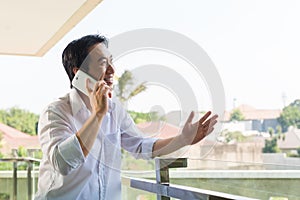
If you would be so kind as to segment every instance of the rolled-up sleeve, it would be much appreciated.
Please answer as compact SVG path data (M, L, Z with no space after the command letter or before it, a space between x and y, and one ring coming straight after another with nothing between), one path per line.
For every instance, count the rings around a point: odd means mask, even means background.
M74 134L59 144L56 153L57 162L61 173L64 175L68 174L68 173L71 169L75 169L79 167L84 161L84 156L82 151L78 140L75 134Z
M58 171L63 175L69 174L72 170L77 168L84 162L85 158L75 133L77 132L70 127L71 122L68 121L68 117L50 108L49 108L40 116L39 129L39 133L40 141L43 153L47 155L48 159L52 165L54 169Z

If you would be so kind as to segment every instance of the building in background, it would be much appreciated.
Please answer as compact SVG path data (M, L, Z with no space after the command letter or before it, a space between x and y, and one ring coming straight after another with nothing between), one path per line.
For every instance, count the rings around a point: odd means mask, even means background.
M280 139L277 140L277 144L279 149L280 149L282 153L285 153L298 154L297 150L300 148L300 129L297 129L293 127L290 127L288 131L283 135L282 135Z
M262 133L260 132L268 132L268 129L271 128L276 131L277 126L280 125L277 119L280 115L282 110L278 109L256 109L248 105L241 105L230 111L226 111L224 115L223 124L223 129L226 129L230 131L238 131L245 132L249 131ZM237 109L238 110L239 110L244 118L242 121L231 121L230 118L232 112Z
M28 134L22 132L4 124L0 123L0 134L2 135L0 152L4 155L11 155L13 149L17 149L20 147L22 147L26 149L40 149L40 145L39 143L38 136L32 136Z

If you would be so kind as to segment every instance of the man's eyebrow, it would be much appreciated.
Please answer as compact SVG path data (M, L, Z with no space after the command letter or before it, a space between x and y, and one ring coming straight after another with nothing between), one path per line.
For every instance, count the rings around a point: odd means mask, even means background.
M108 59L105 57L101 57L97 60L100 61L105 59L106 60Z
M103 59L107 60L107 58L103 56L99 58L98 61L105 60ZM109 58L111 61L113 58L112 54Z

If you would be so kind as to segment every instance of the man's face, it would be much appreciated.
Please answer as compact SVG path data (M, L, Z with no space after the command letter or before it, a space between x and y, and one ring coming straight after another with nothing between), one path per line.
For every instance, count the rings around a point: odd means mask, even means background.
M88 73L94 78L99 81L104 73L104 80L107 84L108 86L112 87L113 85L114 68L112 62L112 56L104 44L100 43L98 43L91 47L90 52L88 57L89 57L88 63L89 67Z

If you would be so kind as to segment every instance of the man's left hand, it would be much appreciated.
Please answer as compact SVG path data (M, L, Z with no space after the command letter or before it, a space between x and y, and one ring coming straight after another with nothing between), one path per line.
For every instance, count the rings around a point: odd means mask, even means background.
M195 144L199 142L208 135L214 130L214 126L217 122L218 115L215 115L211 116L211 111L208 111L204 116L200 118L200 120L194 123L192 123L195 114L192 111L188 118L183 128L181 135L179 136L184 144L185 145L191 145Z

